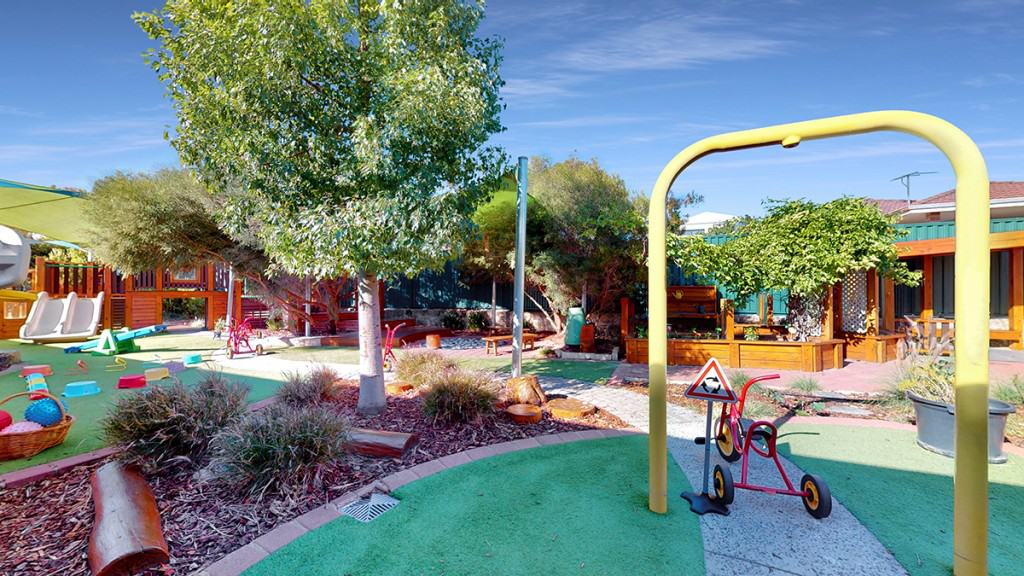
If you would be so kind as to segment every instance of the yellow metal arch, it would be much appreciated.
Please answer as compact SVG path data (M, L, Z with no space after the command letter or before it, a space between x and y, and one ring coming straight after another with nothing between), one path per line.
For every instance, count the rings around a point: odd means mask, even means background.
M915 135L932 143L946 155L956 174L955 303L956 346L955 363L956 444L954 504L954 570L959 576L987 574L988 476L987 424L989 317L989 185L986 164L975 143L956 126L935 116L909 111L878 111L820 119L716 135L694 143L677 154L662 171L652 192L649 217L649 397L650 425L649 448L649 509L660 514L667 511L666 381L667 347L667 299L666 282L666 196L677 176L700 157L715 153L774 145L794 147L802 141L881 131L895 131Z

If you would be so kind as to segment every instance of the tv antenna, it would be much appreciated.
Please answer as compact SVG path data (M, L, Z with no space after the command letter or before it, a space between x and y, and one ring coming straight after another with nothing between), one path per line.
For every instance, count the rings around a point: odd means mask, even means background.
M929 174L935 174L938 172L932 171L916 171L895 177L890 181L900 181L906 189L907 205L908 209L911 204L911 197L910 193L911 187L911 178Z

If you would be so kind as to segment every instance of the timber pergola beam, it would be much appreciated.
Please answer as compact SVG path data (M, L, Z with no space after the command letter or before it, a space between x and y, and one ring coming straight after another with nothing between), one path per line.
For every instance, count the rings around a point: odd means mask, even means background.
M649 395L650 425L649 448L649 509L660 514L667 512L666 373L667 358L666 197L675 179L696 160L710 154L775 145L792 148L804 141L890 130L915 135L933 144L946 155L956 175L955 300L955 322L957 329L955 368L956 443L954 503L954 572L959 576L987 574L988 479L987 471L989 306L989 181L985 162L975 143L956 126L935 116L909 111L878 111L827 118L728 133L705 138L680 151L663 169L652 192L649 216Z

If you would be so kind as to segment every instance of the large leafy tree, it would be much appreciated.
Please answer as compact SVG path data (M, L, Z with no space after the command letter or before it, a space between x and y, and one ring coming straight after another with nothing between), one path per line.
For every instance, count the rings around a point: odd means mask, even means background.
M606 312L616 309L619 296L635 283L639 276L644 248L643 217L636 209L629 192L621 178L602 169L595 160L587 161L573 158L554 164L544 159L533 158L530 165L529 188L531 196L541 207L537 214L530 214L543 233L531 235L527 272L530 282L539 288L554 310L558 327L567 308L586 300L588 312Z
M148 57L173 99L179 123L172 141L183 161L214 189L233 186L242 192L231 197L222 219L230 231L252 230L277 269L324 278L347 274L358 276L360 339L360 411L369 414L383 412L385 403L380 345L378 279L441 265L457 251L462 239L472 233L471 215L496 184L506 161L500 150L485 146L490 135L500 130L500 43L475 36L484 11L483 2L456 0L412 0L400 2L373 2L366 0L253 0L245 2L170 0L161 11L135 15L142 28L161 44Z
M669 235L667 252L685 271L708 278L729 289L741 301L761 292L784 289L789 292L792 308L816 310L826 291L853 271L875 269L881 277L891 278L898 284L915 285L920 281L920 273L909 270L905 261L900 260L894 243L905 234L895 226L899 216L884 215L877 207L858 198L845 197L820 204L804 200L768 201L765 217L737 219L724 229L730 237L721 244L711 244L701 237Z
M152 173L116 173L98 180L84 205L84 217L90 225L87 244L101 261L114 267L123 273L136 273L157 268L184 269L208 263L232 266L239 276L245 278L273 305L289 312L290 317L299 320L305 319L304 279L287 273L267 273L269 259L253 236L230 237L218 224L216 218L224 202L223 196L212 195L191 173L183 169L163 169ZM336 305L346 284L345 280L323 279L312 286L321 296L318 303L325 306L330 318L336 322L340 310Z

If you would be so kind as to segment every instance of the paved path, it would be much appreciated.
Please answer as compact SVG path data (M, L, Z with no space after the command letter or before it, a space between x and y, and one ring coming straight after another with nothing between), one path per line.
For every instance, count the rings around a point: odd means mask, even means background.
M215 355L214 359L218 365L231 370L249 371L267 373L276 375L296 372L305 373L317 366L326 366L334 369L341 378L358 379L359 371L359 364L351 364L320 362L313 362L305 360L291 360L278 357L272 354L257 356L248 355L229 360L225 355Z
M831 517L817 521L806 513L800 500L791 496L771 495L738 490L729 517L710 514L700 517L708 576L756 576L772 574L810 575L866 575L877 576L906 574L905 570L871 533L841 504L834 501ZM619 388L578 381L542 377L544 389L576 397L615 414L640 430L648 430L648 397ZM693 444L693 438L704 434L704 417L680 406L668 404L668 449L696 490L701 486L703 447ZM760 458L751 462L751 478L779 480L772 461ZM804 474L793 463L783 460L786 471L795 483ZM688 503L671 493L669 506L688 507ZM716 451L712 450L714 462L721 462Z

